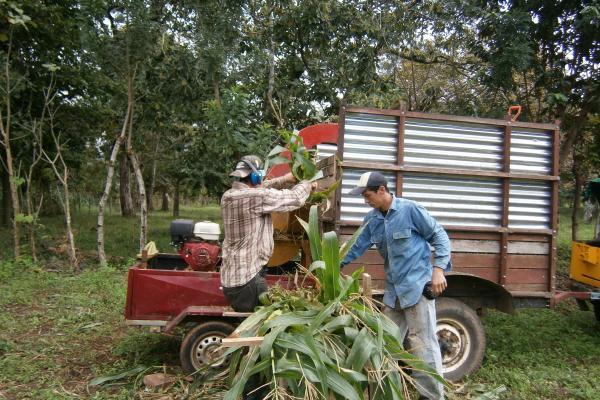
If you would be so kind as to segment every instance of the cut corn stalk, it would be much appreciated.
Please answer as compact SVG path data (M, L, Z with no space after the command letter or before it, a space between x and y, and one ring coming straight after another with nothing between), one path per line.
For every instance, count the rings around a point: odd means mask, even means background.
M301 221L308 234L314 261L309 270L319 282L314 287L289 290L278 287L269 288L268 304L260 307L236 329L235 333L239 338L262 337L261 343L245 352L241 349L226 349L225 355L233 354L230 366L230 389L224 399L233 400L240 398L245 384L252 375L259 375L268 386L271 396L304 399L339 399L368 400L407 399L412 382L405 369L409 368L429 373L444 382L430 367L403 349L399 327L382 314L371 299L360 295L359 290L360 269L350 276L341 276L339 262L348 247L339 249L336 233L328 232L321 237L316 208L312 206L308 222Z

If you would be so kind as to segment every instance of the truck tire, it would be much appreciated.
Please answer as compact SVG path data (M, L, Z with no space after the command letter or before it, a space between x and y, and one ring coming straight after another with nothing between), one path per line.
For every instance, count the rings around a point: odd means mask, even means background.
M600 322L600 300L593 300L592 303L596 320L599 322Z
M206 367L218 359L221 354L220 345L223 338L228 336L235 329L232 325L228 323L220 321L207 321L196 326L187 333L182 342L180 349L180 359L183 371L187 374L191 374L202 368ZM217 364L212 364L215 369L226 369L230 360L224 360Z
M478 369L481 365L484 356L486 343L485 332L480 320L476 313L464 303L455 299L443 297L436 299L437 326L436 331L442 355L443 371L444 378L454 382L460 380L466 375Z

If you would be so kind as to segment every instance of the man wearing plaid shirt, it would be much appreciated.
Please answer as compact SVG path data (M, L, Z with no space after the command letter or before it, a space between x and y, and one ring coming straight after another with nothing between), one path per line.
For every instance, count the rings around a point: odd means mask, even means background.
M230 176L234 178L232 188L225 192L221 200L221 208L225 236L222 250L223 262L220 270L223 293L235 311L251 313L258 304L258 296L267 289L267 284L261 272L273 253L274 243L271 213L291 211L302 207L317 183L302 181L290 189L282 189L286 184L297 182L291 173L281 177L262 182L262 161L256 156L243 156Z

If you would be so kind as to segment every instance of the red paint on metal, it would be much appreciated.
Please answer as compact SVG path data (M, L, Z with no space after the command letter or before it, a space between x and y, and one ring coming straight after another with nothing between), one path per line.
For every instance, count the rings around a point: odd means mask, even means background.
M573 298L581 300L587 300L591 298L591 292L583 292L561 291L556 291L555 290L553 299L553 304L555 304L564 300L571 298Z
M129 269L127 295L125 315L126 319L135 320L172 320L189 306L197 306L214 308L213 312L206 314L215 315L221 315L223 311L230 310L229 306L223 294L220 281L220 276L218 272L205 272L195 271L140 269L135 266ZM284 287L290 287L294 285L290 276L267 275L267 284L271 286L277 283Z
M323 123L306 127L299 131L299 136L303 138L303 143L306 148L312 148L318 144L326 143L337 144L338 140L338 123ZM267 177L272 178L282 176L290 171L289 166L285 164L281 164L273 167L268 173ZM283 156L290 158L290 154L283 153Z
M550 306L553 308L556 304L562 301L566 300L570 298L574 298L580 300L589 300L591 297L591 292L584 292L562 291L554 291L554 295L550 302Z

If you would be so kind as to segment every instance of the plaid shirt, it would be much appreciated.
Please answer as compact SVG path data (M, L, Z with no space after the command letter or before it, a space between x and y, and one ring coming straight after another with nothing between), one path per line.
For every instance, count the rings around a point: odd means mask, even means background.
M234 182L231 189L225 192L221 200L221 209L224 228L224 239L222 251L223 261L220 271L222 287L234 287L243 285L252 279L265 266L272 255L274 246L271 212L279 212L291 211L299 208L306 202L311 190L311 183L304 181L299 183L291 189L274 189L285 185L285 177L265 181L261 187L252 188L240 182Z

